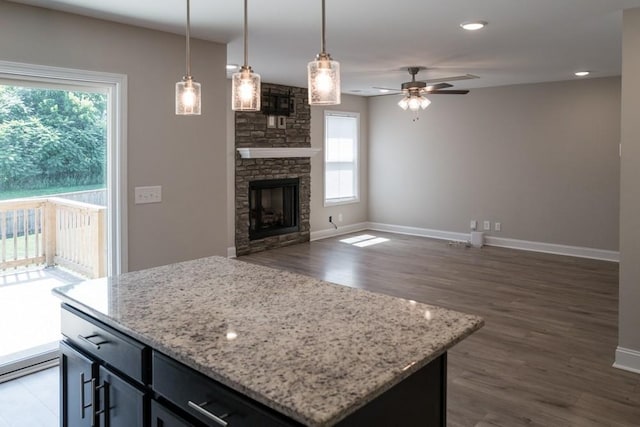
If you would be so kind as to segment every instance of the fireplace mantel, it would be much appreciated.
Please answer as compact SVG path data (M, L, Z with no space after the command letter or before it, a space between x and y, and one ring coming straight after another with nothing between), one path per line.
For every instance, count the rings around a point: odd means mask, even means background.
M322 150L320 148L302 147L269 147L267 148L262 147L258 148L236 148L242 158L250 159L253 158L310 158Z

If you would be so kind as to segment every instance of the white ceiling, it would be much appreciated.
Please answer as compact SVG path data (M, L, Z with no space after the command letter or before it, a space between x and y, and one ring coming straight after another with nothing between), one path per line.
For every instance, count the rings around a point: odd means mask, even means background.
M456 88L469 88L572 79L573 72L584 69L593 71L591 77L619 75L621 71L621 43L622 9L640 7L640 0L369 0L326 0L327 26L327 51L341 63L343 93L378 94L373 86L398 87L410 78L405 68L410 65L426 66L430 69L419 73L418 78L433 78L471 73L480 79L454 83ZM320 51L321 0L250 0L249 5L249 64L267 82L306 87L306 64ZM176 33L184 34L186 0L13 0L18 2ZM191 0L192 36L228 44L228 63L243 63L242 42L242 0ZM460 22L479 19L490 22L484 30L469 32L459 29ZM196 79L207 71L193 69Z

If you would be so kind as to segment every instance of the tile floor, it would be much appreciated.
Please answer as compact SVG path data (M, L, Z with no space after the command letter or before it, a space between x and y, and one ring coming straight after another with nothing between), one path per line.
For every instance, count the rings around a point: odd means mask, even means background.
M42 371L0 384L0 427L55 427L59 426L59 367L53 367Z

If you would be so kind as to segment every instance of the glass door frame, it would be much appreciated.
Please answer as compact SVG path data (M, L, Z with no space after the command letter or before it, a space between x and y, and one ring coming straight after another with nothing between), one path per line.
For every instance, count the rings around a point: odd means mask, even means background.
M23 82L69 86L80 88L98 88L108 94L107 119L107 276L114 276L128 271L127 188L127 76L123 74L108 73L5 61L0 61L0 79L16 81L16 86ZM45 345L36 348L31 356L20 357L13 362L0 366L0 382L15 378L25 374L56 365L59 360L59 348L51 349L51 345Z

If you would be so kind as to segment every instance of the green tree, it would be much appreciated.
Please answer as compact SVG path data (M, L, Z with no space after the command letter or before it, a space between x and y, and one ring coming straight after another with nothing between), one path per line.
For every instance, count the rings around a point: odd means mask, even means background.
M74 186L88 184L100 184L105 182L106 144L106 94L12 86L0 86L0 190L44 188L51 186Z

